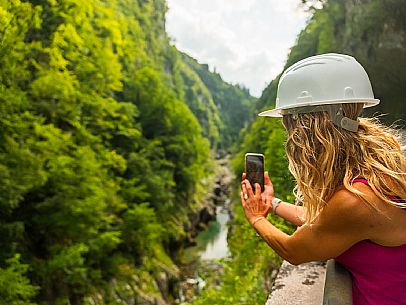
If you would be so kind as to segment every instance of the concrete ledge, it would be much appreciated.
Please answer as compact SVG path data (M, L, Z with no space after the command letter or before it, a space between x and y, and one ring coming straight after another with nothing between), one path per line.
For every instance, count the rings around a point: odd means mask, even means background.
M324 289L324 294L323 305L352 305L352 281L351 276L347 270L337 262L333 258L327 262L326 277Z
M273 286L271 293L265 305L321 305L323 302L323 290L325 279L325 270L326 272L325 262L311 262L295 266L285 261L282 264Z

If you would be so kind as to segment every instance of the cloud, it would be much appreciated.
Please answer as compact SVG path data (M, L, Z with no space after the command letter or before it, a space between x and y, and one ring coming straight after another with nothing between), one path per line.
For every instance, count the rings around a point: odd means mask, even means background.
M299 8L299 0L205 0L168 0L167 30L177 47L203 63L207 63L211 69L216 69L227 82L238 83L248 87L253 95L259 96L265 87L282 69L287 58L288 52L293 45L299 32L305 25L308 15Z

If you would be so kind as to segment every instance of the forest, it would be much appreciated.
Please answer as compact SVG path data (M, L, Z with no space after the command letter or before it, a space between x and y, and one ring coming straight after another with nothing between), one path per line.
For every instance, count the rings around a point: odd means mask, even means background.
M248 150L266 154L267 165L278 196L292 203L294 182L288 171L284 151L285 132L279 120L255 117L260 110L273 108L279 76L271 81L258 100L253 98L244 86L225 83L221 76L173 46L165 30L165 15L168 8L165 0L32 0L0 0L0 246L0 305L87 304L172 304L175 300L175 284L179 277L176 253L190 237L191 217L202 208L203 199L212 182L216 156L231 154L236 194L243 165L243 156ZM312 15L287 57L285 68L306 56L329 52L352 54L364 65L370 76L375 95L382 103L366 115L380 115L384 122L402 126L406 117L405 91L406 71L406 2L402 0L327 0L323 1L305 1ZM244 218L237 198L232 207L233 218L228 239L232 259L222 261L225 272L220 279L221 285L215 289L205 288L193 304L264 304L271 285L271 274L282 260L258 238ZM293 232L293 227L276 218L272 222L287 232ZM205 279L209 283L217 279L210 275ZM311 2L322 2L322 7L313 6Z
M165 31L166 1L83 1L77 0L55 1L30 1L0 0L0 239L1 245L0 304L116 304L132 299L137 303L144 299L163 299L154 281L160 273L176 278L179 271L172 258L174 251L186 237L190 213L197 210L210 180L215 152L219 149L228 150L247 120L244 114L251 107L253 99L245 89L223 83L219 75L207 76L207 69L171 46ZM230 112L219 112L219 103L231 108ZM235 122L234 129L223 123L228 120Z

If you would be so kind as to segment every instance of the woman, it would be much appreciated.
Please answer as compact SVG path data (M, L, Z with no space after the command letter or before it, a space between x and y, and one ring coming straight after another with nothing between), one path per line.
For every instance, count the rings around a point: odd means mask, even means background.
M255 192L243 173L241 198L244 211L249 222L265 241L283 258L293 264L334 258L348 269L353 279L353 305L393 305L406 304L406 193L406 159L402 152L399 135L393 130L382 126L375 119L357 118L363 108L375 105L380 101L374 98L369 79L364 69L353 57L339 54L323 54L302 60L286 70L280 79L275 109L259 114L265 116L282 116L284 125L288 133L286 148L290 170L296 180L296 205L292 205L275 198L272 183L265 172L265 190L261 193L260 186L256 183ZM300 227L290 237L272 225L266 218L269 211Z

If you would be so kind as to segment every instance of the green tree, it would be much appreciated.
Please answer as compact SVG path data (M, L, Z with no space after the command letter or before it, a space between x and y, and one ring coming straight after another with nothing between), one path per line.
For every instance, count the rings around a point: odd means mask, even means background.
M2 304L17 305L35 305L35 303L31 301L38 291L38 287L31 285L30 281L25 275L29 269L28 265L20 263L20 255L16 254L15 256L11 258L6 261L8 267L4 268L0 268L0 299Z
M91 304L101 299L107 304L152 298L162 301L166 297L155 282L162 272L170 279L177 278L179 270L172 261L173 252L186 235L183 228L189 226L189 215L199 209L201 199L206 193L207 177L212 171L210 147L214 148L218 140L220 123L217 108L212 102L209 91L193 70L186 67L179 52L170 44L165 29L165 0L144 1L122 0L113 1L91 0L34 1L0 0L0 188L0 242L3 251L0 255L0 266L4 266L7 278L14 276L21 285L12 296L29 303L34 297L38 304ZM202 112L196 111L186 93L194 90L195 83L208 98ZM193 79L194 85L183 82L182 72L187 70ZM15 260L7 267L6 260L19 252L22 262Z

